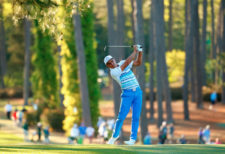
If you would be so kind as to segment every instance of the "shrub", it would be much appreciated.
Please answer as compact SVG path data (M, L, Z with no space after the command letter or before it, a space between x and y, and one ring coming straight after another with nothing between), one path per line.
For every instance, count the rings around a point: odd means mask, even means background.
M28 111L26 115L26 118L29 126L36 126L38 121L38 113L36 111L30 110L32 111Z
M22 98L23 96L23 91L22 87L19 87L15 88L10 88L0 89L0 98Z
M62 127L64 118L65 118L64 113L65 112L61 109L45 109L42 115L41 116L41 120L42 118L43 122L47 124L52 128L57 131L63 131Z

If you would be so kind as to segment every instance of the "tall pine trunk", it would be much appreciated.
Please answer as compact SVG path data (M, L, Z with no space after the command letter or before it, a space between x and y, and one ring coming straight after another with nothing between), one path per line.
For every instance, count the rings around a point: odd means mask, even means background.
M114 28L114 19L113 4L114 6L113 1L109 0L107 0L107 4L108 20L108 45L115 45L116 35ZM120 95L121 91L120 89L121 89L117 82L113 80L113 92L114 104L114 108L115 116L117 116L119 112L120 102ZM117 56L118 58L120 54L119 54L118 50L115 50L115 48L109 48L109 52L112 56L116 58Z
M201 49L201 60L202 66L201 64L202 68L202 81L203 85L206 85L206 72L205 68L206 58L206 35L207 19L207 0L204 0L203 3L203 16L202 31Z
M194 68L193 66L194 72L194 77L196 84L195 82L194 88L195 86L196 96L197 108L203 108L202 99L202 68L200 51L199 44L199 23L198 6L198 0L194 0L193 2L194 16L193 20L194 22L194 40Z
M117 5L117 29L116 33L117 35L116 40L116 44L119 45L124 45L125 39L124 40L125 36L125 22L124 7L123 9L124 5L123 0L117 0L116 7ZM119 60L123 59L125 56L125 52L124 48L117 48L118 52L120 56L119 57L115 57Z
M31 21L30 23L29 19L25 18L24 22L25 26L24 28L25 32L25 57L24 74L24 87L23 91L24 105L28 105L29 91L30 87L29 84L30 70L29 72L30 68L30 53L31 37L30 31L31 25Z
M225 53L225 13L224 15L225 9L225 0L221 0L219 13L218 20L217 25L218 23L217 32L217 53L220 54L221 57L224 57ZM221 101L224 105L225 101L225 70L223 66L221 71L222 85L222 97ZM220 66L224 64L224 59L220 59L222 60L218 62Z
M171 51L172 51L173 47L172 44L173 46L172 42L173 44L173 38L172 40L173 36L173 28L172 30L173 24L173 0L169 0L169 25L168 40L168 50Z
M214 0L212 0L210 1L211 7L211 57L212 59L216 59L216 53L215 38L215 20L214 5ZM212 74L213 83L216 84L215 75L215 71L213 71Z
M74 28L75 34L75 41L77 54L78 58L79 74L80 86L80 90L82 106L82 117L86 126L91 126L92 124L91 120L90 105L89 96L87 79L86 68L86 63L84 49L82 32L81 25L80 15L78 9L77 9L73 15Z
M171 103L171 93L168 78L167 66L166 61L165 53L166 53L165 43L164 30L165 32L164 23L164 2L163 0L160 4L160 11L162 12L160 18L159 23L161 26L161 30L159 34L160 36L161 44L161 48L162 64L163 69L162 74L163 88L164 96L166 103L167 120L169 123L173 122L172 110ZM171 22L171 30L172 28L172 20Z
M154 43L156 54L157 72L157 91L158 109L158 120L157 124L158 128L162 123L163 119L163 110L162 106L163 94L162 79L163 81L163 68L162 55L164 52L163 44L162 42L164 34L163 33L163 29L164 29L163 25L162 21L163 23L163 0L153 0L152 2L154 7L153 11L154 11L153 15L154 15L153 25L154 29L153 30L154 34L153 39L154 37Z
M137 78L141 87L142 91L143 91L142 100L142 108L140 126L141 124L141 134L142 140L143 142L144 138L148 131L148 127L147 129L148 124L146 114L146 102L145 85L145 75L144 77L145 71L145 58L144 58L142 60L142 65L137 68ZM135 40L135 44L141 44L144 48L144 31L143 22L142 5L142 0L135 0L134 3L134 15L133 19L134 19ZM144 51L143 52L144 55Z
M185 120L189 120L189 114L188 97L188 90L189 78L191 63L192 56L193 44L193 27L194 29L193 20L193 9L192 5L193 1L190 1L186 0L186 30L185 47L186 56L185 63L184 78L183 93L184 105L183 103L184 111L184 118Z
M5 34L4 24L3 15L3 10L2 3L0 3L0 88L4 88L5 86L4 80L4 76L6 72L6 66L7 68L6 59L6 49Z
M153 20L154 14L153 16L154 10L153 12L154 7L152 2L151 4L150 15L150 22L149 26L150 24L149 35L150 36L149 43L150 44L149 51L149 57L150 69L149 86L150 91L149 95L150 103L150 121L154 121L154 60L155 54L154 56L155 50L155 49L153 41L154 37L153 39L153 29L154 29L153 25L154 19Z
M221 52L225 55L225 0L221 0L222 12L223 12L222 17L222 35L221 33L222 37L222 48ZM223 82L222 91L222 103L225 104L225 68L223 68L222 73L222 84ZM223 60L225 61L224 58ZM225 63L224 61L223 63Z

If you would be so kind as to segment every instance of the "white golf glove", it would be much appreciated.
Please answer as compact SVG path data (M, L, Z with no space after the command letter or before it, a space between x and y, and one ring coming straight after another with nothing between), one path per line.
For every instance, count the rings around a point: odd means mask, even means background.
M138 44L136 45L137 47L138 52L142 52L143 50L142 46Z

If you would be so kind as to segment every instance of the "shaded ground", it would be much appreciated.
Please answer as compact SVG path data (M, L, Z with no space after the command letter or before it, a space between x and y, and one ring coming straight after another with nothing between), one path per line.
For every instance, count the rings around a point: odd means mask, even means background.
M175 122L175 138L173 143L175 143L177 138L179 138L181 134L184 134L188 140L188 143L197 143L197 139L198 131L200 127L204 127L209 123L211 127L211 136L213 142L218 136L223 143L225 143L225 105L220 104L216 104L213 110L208 109L210 103L204 103L204 109L200 110L196 109L196 105L193 103L189 103L190 117L191 121L183 121L183 101L175 101L172 103L173 109L173 115ZM105 119L110 118L114 117L113 101L100 101L100 113ZM13 122L11 121L0 120L0 126L1 123L7 125L4 127L0 127L3 130L9 133L18 135L23 138L23 133L22 129L13 129L14 127ZM149 119L148 122L149 124L148 129L153 137L153 143L158 143L158 129L156 126L156 121L151 123ZM62 144L67 143L67 138L61 133L53 132L51 137L53 141L57 141L54 143ZM129 137L131 121L131 113L129 113L127 118L124 122L123 130L125 131L125 137ZM3 107L6 101L0 101L0 116L3 120L5 116L3 112ZM10 101L13 106L17 105L22 105L23 101L20 99L15 99ZM149 110L149 102L147 102L147 110ZM99 140L94 140L94 143L99 143ZM150 118L150 113L147 113L147 117ZM155 119L157 119L157 113L155 113ZM157 111L157 107L155 104L155 111ZM166 119L166 115L164 115L164 119Z
M197 143L198 133L200 127L205 127L208 123L211 127L211 138L213 142L217 136L223 142L221 143L225 143L225 105L220 103L216 104L212 110L209 109L209 103L204 103L204 109L197 109L195 103L189 103L190 119L191 120L187 121L183 120L183 101L174 101L172 104L173 111L173 115L175 122L175 138L174 142L183 134L185 135L188 140L188 142L193 144ZM114 107L112 101L106 101L101 103L101 109L100 111L102 116L106 118L110 118L114 117ZM153 142L157 144L158 132L158 128L156 127L156 123L157 121L155 120L154 122L150 122L150 113L148 112L147 114L149 126L148 127L149 132L150 132L153 137ZM125 131L125 135L128 137L131 129L130 124L131 126L131 110L127 118L124 122L123 130ZM149 112L149 102L146 102L147 109ZM157 102L155 102L155 111L157 111ZM154 116L157 120L157 113L155 113ZM166 114L164 114L164 119L166 119ZM165 105L164 107L164 113L165 111ZM140 130L139 128L139 132L140 134Z

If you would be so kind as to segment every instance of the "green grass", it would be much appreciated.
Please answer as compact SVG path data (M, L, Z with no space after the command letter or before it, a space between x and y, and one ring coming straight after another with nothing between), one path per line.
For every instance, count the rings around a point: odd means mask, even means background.
M204 154L223 153L225 150L225 145L160 145L142 146L144 145L129 146L119 145L121 146L112 145L114 146L104 145L10 145L0 145L0 151L4 153L17 153L15 152L22 153L90 153L92 154L96 153L109 154L113 153L117 154L124 153L143 153L174 154L181 154L179 153L186 154L194 154L192 153L200 154Z
M20 138L13 134L11 134L3 132L0 131L0 145L4 144L5 145L10 144L14 145L15 144L20 144L24 142L23 138Z
M149 146L139 145L132 146L118 145L111 145L113 146L107 145L50 145L32 144L34 145L29 144L29 145L23 142L23 139L11 134L0 132L0 153L35 153L53 153L88 153L95 154L99 153L106 154L118 154L123 153L127 154L132 153L147 153L170 154L181 154L179 153L186 154L191 154L195 153L200 154L204 154L223 153L225 150L225 145L153 145Z

